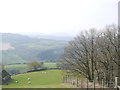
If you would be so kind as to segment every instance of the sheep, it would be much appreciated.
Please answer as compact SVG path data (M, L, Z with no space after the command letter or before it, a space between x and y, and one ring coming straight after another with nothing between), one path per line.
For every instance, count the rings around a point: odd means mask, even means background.
M18 81L15 82L18 83Z
M42 74L46 74L46 72L42 72Z
M29 81L32 79L28 78Z
M28 81L28 84L31 84L31 81Z

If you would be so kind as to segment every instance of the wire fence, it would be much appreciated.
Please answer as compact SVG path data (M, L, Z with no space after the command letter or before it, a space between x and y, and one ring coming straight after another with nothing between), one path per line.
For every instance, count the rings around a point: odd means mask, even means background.
M91 81L84 77L78 77L71 75L64 75L63 78L63 83L71 84L73 87L80 88L104 88L102 89L107 88L114 88L112 89L117 88L116 83L118 83L114 81L116 80L111 81L113 80L107 81L103 79L99 81L96 79L95 79L92 81Z

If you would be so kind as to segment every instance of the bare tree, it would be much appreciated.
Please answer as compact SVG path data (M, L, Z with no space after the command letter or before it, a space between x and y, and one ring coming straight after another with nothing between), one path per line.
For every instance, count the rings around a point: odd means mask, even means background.
M95 69L94 65L95 59L97 57L95 57L97 53L95 53L96 51L96 45L95 41L96 37L96 33L94 29L91 29L91 30L87 32L88 31L82 32L78 35L80 36L77 36L74 40L70 42L68 47L65 48L65 53L64 57L65 55L64 59L68 64L69 65L70 65L73 71L78 72L81 74L82 74L87 77L90 81L93 81L94 77L94 67Z
M118 30L116 26L114 25L110 25L106 27L102 32L98 32L94 29L90 29L89 31L85 31L81 32L78 36L73 39L75 40L70 41L68 46L65 48L63 58L63 66L64 64L67 68L68 69L75 73L79 73L79 74L83 75L91 81L91 82L96 79L100 82L99 83L104 79L105 82L108 87L110 86L110 82L114 83L114 79L117 74L118 70L117 71L118 61L118 54L119 56L118 49Z

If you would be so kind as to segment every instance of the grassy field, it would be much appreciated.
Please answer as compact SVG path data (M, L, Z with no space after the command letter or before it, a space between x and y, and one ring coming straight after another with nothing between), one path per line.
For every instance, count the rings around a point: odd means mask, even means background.
M56 66L57 68L56 63L45 63L44 66L50 68L56 68Z
M10 70L15 69L20 71L21 72L25 72L29 70L29 68L27 64L18 64L14 65L6 65L5 68L6 70ZM56 63L44 63L44 66L50 68L56 68Z
M42 71L29 73L16 75L12 76L12 79L8 85L4 85L3 88L69 88L69 86L64 84L62 84L62 71L60 70L45 70L47 71ZM31 84L28 84L28 80L26 79L30 78ZM15 82L18 81L18 83ZM45 72L47 73L42 73Z

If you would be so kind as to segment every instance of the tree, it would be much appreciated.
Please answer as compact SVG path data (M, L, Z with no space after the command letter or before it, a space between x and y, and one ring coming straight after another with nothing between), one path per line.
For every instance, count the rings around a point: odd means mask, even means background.
M41 67L42 67L43 63L40 63L36 61L32 61L26 64L30 67L30 69L38 70L37 69Z
M97 54L96 51L97 50L96 47L96 42L95 44L96 38L96 34L95 29L91 29L88 31L82 32L78 35L80 36L75 37L75 39L74 40L69 42L69 46L65 48L64 52L65 52L63 56L63 59L67 65L69 65L72 70L76 72L79 72L79 74L83 74L85 76L91 81L93 81L94 77L94 73L95 67L94 65Z
M109 25L101 32L97 32L97 30L95 29L89 29L91 30L81 32L79 35L74 38L74 40L70 41L68 46L64 49L64 52L62 60L64 70L67 66L67 71L68 69L75 73L83 75L90 81L92 81L97 78L100 84L104 78L104 83L109 87L111 82L114 83L114 79L117 75L118 71L117 67L118 65L118 54L119 56L118 47L118 28L114 25Z

